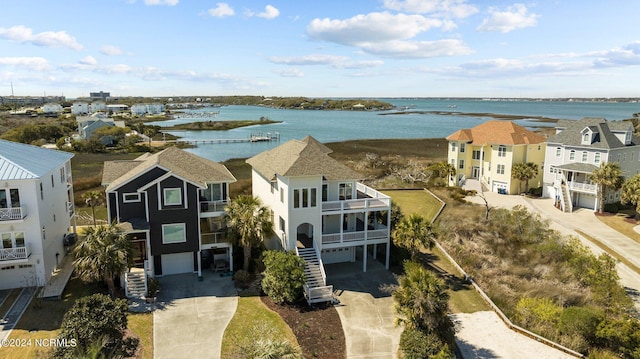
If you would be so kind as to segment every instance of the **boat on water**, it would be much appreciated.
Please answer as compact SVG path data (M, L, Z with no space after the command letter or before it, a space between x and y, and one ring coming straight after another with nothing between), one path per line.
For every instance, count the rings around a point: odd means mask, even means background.
M448 108L457 108L457 105L453 104L451 105L449 105Z

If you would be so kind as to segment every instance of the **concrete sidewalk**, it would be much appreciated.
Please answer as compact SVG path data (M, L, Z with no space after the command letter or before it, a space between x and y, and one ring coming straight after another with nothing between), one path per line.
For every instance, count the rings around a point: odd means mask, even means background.
M154 313L154 358L220 358L222 338L225 329L235 313L237 306L237 293L231 277L221 277L217 274L206 272L201 282L195 274L170 275L159 279L161 286Z

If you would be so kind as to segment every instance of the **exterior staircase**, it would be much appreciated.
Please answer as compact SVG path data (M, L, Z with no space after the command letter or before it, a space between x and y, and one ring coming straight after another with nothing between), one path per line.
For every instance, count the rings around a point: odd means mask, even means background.
M306 282L304 286L305 297L309 304L321 302L334 301L332 285L328 286L326 284L326 276L321 258L316 248L296 248L296 254L305 261L305 270L304 270Z
M126 291L125 295L129 298L143 299L146 296L147 290L145 271L141 269L131 268L131 272L125 273Z
M569 190L567 186L563 184L561 187L562 196L562 211L565 212L572 212L572 203L570 197Z

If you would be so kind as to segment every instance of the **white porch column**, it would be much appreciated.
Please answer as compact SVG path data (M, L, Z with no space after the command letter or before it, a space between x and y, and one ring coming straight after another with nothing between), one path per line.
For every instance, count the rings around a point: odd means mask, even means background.
M201 250L197 251L197 257L198 273L198 277L202 277L201 262Z
M230 265L229 267L229 271L232 272L233 272L233 248L231 245L229 248L228 246L229 260Z
M366 272L367 264L367 244L363 245L363 272Z
M389 269L390 261L390 242L387 242L386 247L386 251L385 266L387 270Z
M374 246L373 251L373 259L377 259L377 244L372 245Z

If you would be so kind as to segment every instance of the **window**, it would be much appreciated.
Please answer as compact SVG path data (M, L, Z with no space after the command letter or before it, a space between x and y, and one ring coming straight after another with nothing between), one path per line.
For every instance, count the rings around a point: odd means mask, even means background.
M52 188L55 187L54 181L54 177L55 176L51 175L51 182Z
M17 248L21 248L25 247L24 232L6 232L0 234L1 241L0 248L7 249Z
M284 203L284 192L283 188L280 188L280 199L281 203Z
M459 169L464 169L464 160L460 159L462 160L459 160Z
M588 154L585 150L584 152L583 150L582 155L581 161L583 162L587 162L588 156Z
M166 224L162 225L162 233L163 239L162 237L163 244L177 243L186 242L186 228L184 223L179 223L177 224Z
M281 231L285 231L285 221L280 215L279 217L279 228Z
M300 206L300 190L298 189L294 189L293 195L294 203L294 208L299 208Z
M353 198L353 192L352 194L353 184L351 183L343 183L339 184L339 194L340 200L349 200Z
M505 172L505 165L501 164L498 164L497 167L497 174L504 174Z
M453 142L451 144L451 150L452 152L456 152L457 150L457 143Z
M181 189L179 188L165 188L164 191L164 205L166 206L177 205L181 205L182 203Z
M327 184L323 184L322 187L322 201L324 202L328 200L328 186Z
M582 142L585 143L590 143L590 137L588 132L586 133L584 133L583 136Z
M123 203L140 202L140 194L138 193L127 193L123 194Z
M305 188L302 191L302 206L303 208L307 208L309 205L309 189Z
M506 157L506 146L502 145L501 144L498 148L498 157Z
M455 166L455 159L451 159L450 161L452 166Z
M542 150L541 149L541 145L538 145L537 148L538 151Z
M622 161L625 162L626 160L626 153L623 153Z
M317 189L315 188L311 188L310 193L310 199L311 207L316 207L317 205Z
M460 146L460 152L463 153L464 153L466 149L466 145L465 143L461 143Z
M480 160L481 156L481 154L480 150L473 150L472 153L472 159L475 160Z
M0 189L0 208L17 208L21 206L20 202L19 189L11 189L7 190L3 189ZM7 191L9 192L7 195Z
M63 166L61 169L60 167L60 181L63 185L65 182L65 171Z
M630 161L633 161L634 159L634 152L631 152L630 155Z
M597 164L601 163L600 162L600 158L601 154L599 153L595 153L594 159L594 163Z
M41 183L39 184L40 192L40 196L42 200L44 199L43 196L43 184Z
M225 183L208 183L207 188L200 191L200 197L201 195L200 201L204 201L211 202L221 201L226 199ZM273 186L272 189L273 191Z
M556 147L556 157L559 157L557 158L561 157L561 147Z
M277 181L272 181L270 182L271 184L271 193L273 194L276 189L277 191Z
M575 150L571 150L570 153L569 160L574 161L575 159Z

